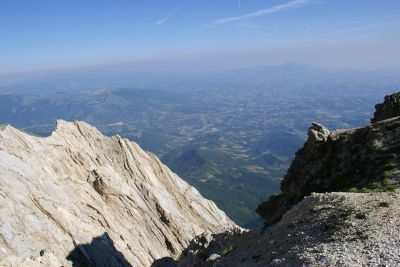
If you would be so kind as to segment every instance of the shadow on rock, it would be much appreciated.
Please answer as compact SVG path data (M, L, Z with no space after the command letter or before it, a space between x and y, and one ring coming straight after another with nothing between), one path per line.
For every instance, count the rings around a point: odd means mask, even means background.
M153 267L176 267L178 266L176 261L173 258L169 257L165 257L160 259L159 259L153 262L154 263L150 266Z
M113 242L107 233L105 233L98 237L93 238L90 244L80 244L76 246L74 250L70 252L66 259L72 262L72 267L133 267L125 258L123 254L116 249Z

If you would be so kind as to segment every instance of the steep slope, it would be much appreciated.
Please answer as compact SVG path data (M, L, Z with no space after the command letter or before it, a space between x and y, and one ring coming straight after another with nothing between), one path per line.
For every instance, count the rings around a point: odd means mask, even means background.
M203 235L193 242L182 254L177 266L216 267L222 267L241 266L245 267L288 266L294 267L309 266L317 267L324 266L400 266L400 260L400 226L398 220L400 213L400 192L382 192L380 193L336 193L314 194L304 199L287 212L279 222L261 231L253 231L242 234L229 233L216 235Z
M359 128L331 132L320 124L313 123L308 132L309 139L298 152L281 184L282 193L271 198L259 206L258 211L266 221L265 229L243 233L229 232L211 235L203 235L192 241L191 245L183 252L177 264L181 266L303 266L400 266L400 226L399 222L400 212L399 205L400 193L398 189L400 182L400 116L399 101L400 93L385 97L385 104L378 105L372 124Z
M400 116L398 101L400 94L395 94L386 98L385 103L377 106L373 123L364 127L331 132L321 125L313 123L308 132L309 137L302 149L299 150L281 184L281 195L272 196L268 201L260 205L257 211L265 220L267 224L272 224L278 221L286 211L312 192L333 192L337 191L362 192L393 190L399 186L400 180L399 162L400 156L400 118L387 116Z
M70 123L58 120L56 129L49 137L41 138L28 135L10 126L2 127L0 134L0 266L35 266L41 263L53 266L141 266L149 266L157 259L164 257L177 257L195 236L207 231L216 233L231 228L234 224L214 203L205 199L192 187L175 175L152 154L144 152L138 145L118 136L107 137L86 123L80 122Z

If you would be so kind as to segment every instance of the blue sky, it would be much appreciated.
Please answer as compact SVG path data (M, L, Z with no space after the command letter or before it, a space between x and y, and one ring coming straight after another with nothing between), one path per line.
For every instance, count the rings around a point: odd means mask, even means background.
M300 61L330 67L380 67L396 68L400 66L400 0L203 0L199 1L181 0L147 0L139 1L71 0L67 1L41 0L5 0L0 2L0 72L12 72L115 63L122 62L134 62L147 68L196 69L219 68L224 69L262 65L277 64L289 61Z

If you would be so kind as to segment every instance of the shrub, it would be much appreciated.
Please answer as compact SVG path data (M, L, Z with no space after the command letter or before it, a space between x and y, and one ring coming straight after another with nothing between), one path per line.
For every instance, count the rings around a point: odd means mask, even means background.
M358 192L364 193L368 193L371 191L369 189L364 187L365 188L363 188Z
M399 187L395 184L387 184L386 186L386 190L392 192L393 192Z
M382 176L382 178L384 181L389 179L391 177L391 173L389 171L385 171Z
M234 248L230 246L228 247L224 247L221 252L221 255L225 256L232 252L234 249Z
M348 189L347 188L347 192L354 193L358 193L358 189L356 187L352 187Z
M392 192L394 192L398 187L398 185L394 183L395 182L390 179L386 178L382 181L382 182L385 187L386 190Z
M386 202L381 202L380 201L379 206L382 207L388 208L390 205L390 203Z
M316 205L312 205L311 207L310 205L309 211L312 212L316 212L318 210L318 206Z
M356 216L357 219L364 220L368 218L366 217L368 217L366 213L357 213Z
M353 210L349 209L351 210L347 210L345 211L341 214L341 218L344 220L348 220L346 219L350 218L353 213Z
M377 189L381 186L380 185L378 182L374 182L370 184L369 183L369 188L372 189L372 190Z
M387 171L393 170L397 168L397 164L391 163L389 163L385 165L385 170L389 170Z

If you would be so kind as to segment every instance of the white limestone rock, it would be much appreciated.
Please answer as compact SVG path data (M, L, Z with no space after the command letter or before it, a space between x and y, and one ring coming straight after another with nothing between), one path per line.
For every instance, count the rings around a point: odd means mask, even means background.
M135 143L117 136L106 137L93 127L83 122L70 123L60 120L51 136L43 138L31 136L10 126L3 127L0 132L0 266L34 266L38 264L66 266L71 265L72 261L99 266L149 266L157 259L165 257L176 258L194 237L207 231L214 232L222 232L235 225L214 203L203 198L198 191L189 185L173 173L152 154L144 151Z

